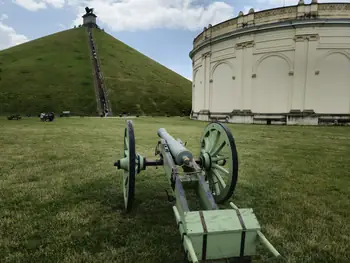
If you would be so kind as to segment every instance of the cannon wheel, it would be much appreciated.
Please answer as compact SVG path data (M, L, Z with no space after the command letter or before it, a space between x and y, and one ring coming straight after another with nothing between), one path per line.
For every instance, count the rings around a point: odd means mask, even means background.
M124 158L128 158L128 169L124 170L123 183L124 202L126 212L130 212L134 198L135 190L136 163L135 142L134 131L132 121L128 120L127 122L127 126L124 133Z
M214 198L217 203L222 203L228 200L234 192L238 176L238 159L236 147L234 139L229 129L224 125L220 123L209 123L205 129L202 135L200 143L200 154L201 166L206 172L206 179L212 192Z

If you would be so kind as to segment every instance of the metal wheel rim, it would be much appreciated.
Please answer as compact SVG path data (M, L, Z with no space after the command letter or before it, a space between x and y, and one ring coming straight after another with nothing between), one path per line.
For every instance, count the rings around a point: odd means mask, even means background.
M207 152L210 156L211 165L209 169L206 169L206 178L208 182L210 189L214 189L213 193L214 198L217 203L222 203L228 200L233 194L237 182L238 176L238 158L237 151L234 139L229 129L224 125L220 123L209 123L205 129L202 135L200 143L201 151L200 155L202 156ZM221 158L220 153L224 146L227 146L230 150L227 157L226 161L230 169L223 169L223 167L217 167L220 166L220 161L215 161ZM228 181L223 183L225 183L225 187L222 186L221 180L217 177L223 174L227 174ZM220 194L214 194L217 193L217 186L221 187L220 188ZM226 144L222 147L221 147L224 142Z
M128 212L131 210L135 192L135 186L136 164L135 143L134 130L132 125L132 121L127 120L127 126L124 133L124 157L128 157L128 170L124 170L123 181L123 190L125 210Z

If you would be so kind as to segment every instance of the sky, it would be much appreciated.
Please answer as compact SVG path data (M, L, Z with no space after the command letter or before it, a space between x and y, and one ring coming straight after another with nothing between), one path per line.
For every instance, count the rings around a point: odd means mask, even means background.
M0 0L0 50L51 34L72 28L76 25L82 24L82 16L85 12L85 6L94 8L94 12L97 16L97 24L108 33L128 45L190 80L192 79L192 64L188 54L192 48L194 38L209 24L213 25L234 17L242 10L245 15L252 7L257 11L286 5L296 5L299 0L164 0ZM333 0L324 1L320 0L317 2L346 2L350 0ZM305 0L309 4L312 0Z

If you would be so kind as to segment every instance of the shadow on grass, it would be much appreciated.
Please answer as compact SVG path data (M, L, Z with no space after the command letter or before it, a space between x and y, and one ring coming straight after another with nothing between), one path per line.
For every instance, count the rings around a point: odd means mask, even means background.
M171 207L166 198L165 194L159 192L159 184L145 187L141 182L137 190L133 211L127 215L124 211L123 194L110 178L99 178L84 183L68 185L63 188L58 198L41 202L39 193L34 191L17 198L10 197L3 203L4 207L13 207L14 211L18 211L21 215L18 222L10 222L7 231L4 236L16 241L11 244L7 244L0 254L4 253L0 258L6 258L5 262L35 262L172 262L179 262L181 256L180 237L173 216ZM174 252L180 258L174 258ZM2 221L7 219L3 217Z

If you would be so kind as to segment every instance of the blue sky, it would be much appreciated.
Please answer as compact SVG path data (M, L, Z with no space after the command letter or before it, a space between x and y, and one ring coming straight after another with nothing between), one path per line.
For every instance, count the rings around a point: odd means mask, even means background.
M162 64L187 78L192 79L191 59L187 56L192 47L193 38L197 35L209 24L215 24L236 16L242 10L245 14L252 7L259 10L285 5L296 5L299 0L222 0L218 1L200 0L0 0L0 50L28 41L70 28L83 22L81 16L85 11L85 6L93 7L99 24L106 32ZM305 4L312 1L305 0ZM322 2L332 2L330 1L318 1ZM341 0L335 2L343 2Z

